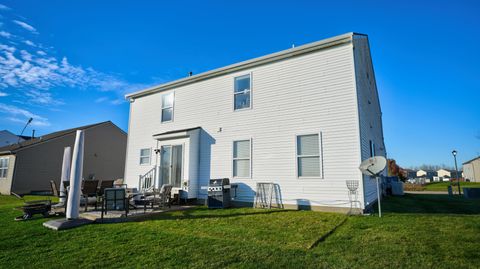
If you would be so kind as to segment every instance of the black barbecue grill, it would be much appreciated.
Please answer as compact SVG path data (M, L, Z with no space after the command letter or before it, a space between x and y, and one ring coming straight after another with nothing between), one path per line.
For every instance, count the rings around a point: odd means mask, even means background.
M231 186L228 178L221 178L219 179L210 179L208 189L207 187L208 193L208 208L227 208L230 206L230 202L231 198L230 193Z

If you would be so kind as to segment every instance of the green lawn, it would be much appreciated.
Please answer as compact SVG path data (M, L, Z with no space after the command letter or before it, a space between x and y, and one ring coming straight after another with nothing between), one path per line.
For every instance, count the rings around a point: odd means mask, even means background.
M203 207L186 211L167 213L145 221L116 224L96 224L59 232L42 228L43 218L19 223L12 220L20 213L12 209L15 205L20 205L19 199L0 195L0 268L42 268L145 267L166 268L170 267L195 268L215 267L246 268L386 268L475 268L480 262L478 251L480 239L480 206L478 201L467 201L460 197L449 198L445 195L407 195L403 197L388 198L383 204L385 215L381 220L375 216L351 216L328 237L309 250L311 245L346 219L346 215L305 211L256 210L247 208L220 210L209 210Z
M443 191L447 192L447 189L450 184L450 182L433 182L435 183L430 183L425 185L425 190L428 191ZM480 183L474 182L461 182L461 188L466 187L471 187L480 188ZM458 188L458 186L454 186L457 188Z

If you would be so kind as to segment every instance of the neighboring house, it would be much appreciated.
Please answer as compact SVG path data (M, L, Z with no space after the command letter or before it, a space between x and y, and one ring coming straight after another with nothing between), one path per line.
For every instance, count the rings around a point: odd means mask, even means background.
M403 169L404 176L408 179L415 179L417 176L417 172L416 170L408 169Z
M437 171L429 170L422 170L422 169L417 171L416 176L419 178L425 178L430 180L434 180L432 179L437 176Z
M445 178L446 177L451 178L452 176L455 177L455 173L454 171L445 169L441 169L437 170L437 176L441 178ZM453 176L452 173L452 171L453 172Z
M359 180L358 198L362 208L369 207L377 198L375 180L362 175L358 167L362 161L374 155L386 156L382 126L382 117L367 35L350 33L290 49L181 79L127 95L130 102L129 130L125 179L129 187L135 187L145 175L150 175L158 169L156 176L157 184L170 183L174 185L174 190L183 190L188 198L202 200L207 198L206 187L210 178L230 178L230 182L237 185L235 204L253 204L257 182L275 182L283 205L288 208L305 208L346 211L350 207L346 180Z
M85 130L84 160L83 171L84 178L109 179L123 178L127 137L126 133L111 122L109 121L52 133L16 144L0 148L0 194L9 194L13 192L21 194L50 191L50 180L54 180L59 184L61 173L64 149L68 146L72 147L72 153L76 134L76 130Z
M0 131L0 147L11 145L19 142L23 142L25 139L12 133L7 130L2 130L4 131Z
M480 182L480 156L463 163L463 168L464 178L473 182Z

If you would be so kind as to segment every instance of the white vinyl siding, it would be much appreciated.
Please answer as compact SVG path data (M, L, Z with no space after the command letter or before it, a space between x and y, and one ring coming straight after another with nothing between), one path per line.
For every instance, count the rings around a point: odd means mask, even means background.
M146 165L150 164L151 156L151 150L150 148L140 149L140 162L139 160L140 165Z
M148 170L138 164L138 149L149 147L155 148L158 142L151 135L200 126L199 144L192 145L199 147L197 175L184 178L192 183L198 178L198 187L189 190L200 199L207 199L207 191L199 187L208 185L209 178L231 178L231 184L238 184L236 201L253 202L255 195L257 182L273 182L279 185L283 203L288 206L307 202L313 206L349 207L345 179L358 180L363 184L361 173L358 168L361 158L359 122L353 51L351 42L263 65L255 66L186 84L173 87L170 91L175 92L174 122L160 125L158 118L161 112L161 97L164 92L155 93L136 98L131 107L127 166L125 180L130 187L138 184L138 176ZM320 135L320 177L312 178L305 177L299 178L297 173L296 136L316 133ZM251 139L250 178L244 179L237 177L233 178L233 141ZM251 108L238 111L234 109L233 79L251 73ZM382 153L382 142L375 140L377 154ZM359 186L359 199L363 201L363 189ZM373 120L373 129L382 127ZM364 147L368 156L368 138Z
M251 149L250 140L242 140L238 141L233 141L233 177L246 178L250 178L251 156Z
M297 136L297 177L320 177L320 151L319 134L311 134L309 135L301 135Z
M162 124L164 122L169 122L173 121L174 105L174 94L172 91L171 93L163 94L162 97L162 105L161 120Z
M7 158L3 157L5 158L0 158L0 178L6 178L8 174L9 160L9 158Z
M251 107L251 78L250 74L249 74L237 77L234 78L234 110L246 109Z

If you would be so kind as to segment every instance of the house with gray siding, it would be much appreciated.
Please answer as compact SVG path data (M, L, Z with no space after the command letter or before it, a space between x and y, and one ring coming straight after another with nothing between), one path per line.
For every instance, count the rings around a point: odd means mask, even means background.
M309 208L317 210L345 211L350 207L346 180L359 180L359 198L362 210L369 207L377 200L375 180L362 175L358 167L362 161L374 155L386 156L382 125L382 116L368 39L364 34L348 33L342 35L282 51L170 82L127 95L130 105L130 111L125 179L129 187L137 187L144 177L154 174L157 187L169 182L187 198L201 202L206 199L208 180L214 178L229 178L231 183L237 186L234 204L253 204L257 182L272 182L278 186L280 201L285 208Z
M463 172L465 179L470 181L473 182L480 182L480 156L477 157L463 163Z
M84 164L83 171L84 179L114 179L123 178L124 172L127 134L112 122L108 121L52 133L0 148L0 194L9 194L13 193L22 194L51 191L50 180L54 180L59 185L60 180L63 157L65 147L72 147L72 153L77 130L85 130Z

